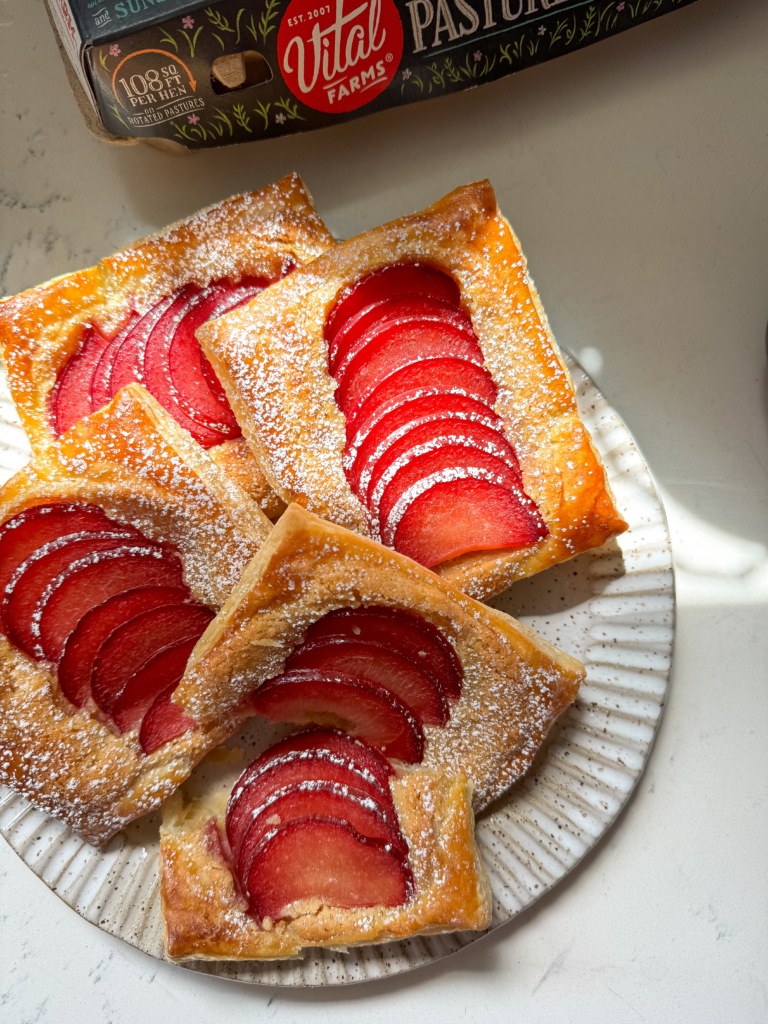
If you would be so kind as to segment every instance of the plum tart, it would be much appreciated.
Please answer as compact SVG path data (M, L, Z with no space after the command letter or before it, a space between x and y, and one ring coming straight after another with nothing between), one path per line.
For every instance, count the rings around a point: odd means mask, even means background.
M573 386L528 273L525 259L487 181L460 188L422 213L403 218L338 245L243 308L199 329L198 336L226 391L245 438L278 495L340 525L376 539L424 564L477 599L497 594L515 580L601 544L627 527L614 505L600 459L578 414Z
M490 925L491 889L474 837L474 817L520 778L584 679L584 667L504 614L473 599L603 541L623 528L514 238L487 184L469 186L425 211L335 248L295 175L257 193L234 198L78 273L0 303L0 335L10 386L36 455L0 492L0 778L95 845L167 799L161 841L161 890L167 953L174 959L255 959L297 956L305 947L358 944ZM227 794L209 792L191 802L178 789L200 759L252 716L278 740L259 752Z
M584 672L583 666L506 615L472 599L426 568L370 539L322 520L293 503L285 512L193 652L172 702L201 724L216 720L247 701L254 710L271 721L339 727L397 763L443 769L452 777L464 776L472 786L474 810L482 810L525 772L555 719L574 699Z
M34 452L41 451L81 419L106 405L128 382L142 383L181 427L185 428L271 516L285 508L270 488L248 449L240 442L241 432L218 379L194 335L205 322L249 301L265 287L326 250L334 242L314 210L310 195L294 174L262 190L226 200L106 258L93 268L68 275L0 303L0 343L11 392Z
M470 788L464 778L436 769L394 767L377 749L334 728L315 727L290 736L271 746L248 766L234 786L226 806L213 796L186 805L180 793L165 805L161 835L161 890L166 950L173 959L266 959L295 956L305 947L369 943L456 930L481 930L491 923L491 887L475 841Z
M272 527L262 512L140 385L131 384L104 408L82 420L41 452L0 491L0 778L91 843L101 844L131 820L158 806L186 777L203 755L231 734L253 709L235 707L201 727L170 700L193 650Z
M202 723L246 704L269 721L305 727L264 750L242 773L224 804L216 792L186 804L181 793L166 810L161 838L162 898L167 953L173 958L254 959L296 955L304 947L380 941L442 931L485 928L490 922L490 887L474 840L473 815L508 788L527 768L554 720L575 697L584 668L508 617L474 601L435 574L377 542L327 522L294 504L288 507L193 654L171 702Z

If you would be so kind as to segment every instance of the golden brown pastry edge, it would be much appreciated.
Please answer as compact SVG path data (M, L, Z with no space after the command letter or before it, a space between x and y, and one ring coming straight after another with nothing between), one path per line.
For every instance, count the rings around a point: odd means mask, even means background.
M180 552L194 597L217 608L272 528L261 512L138 384L128 386L108 406L79 423L60 440L47 448L0 489L0 523L27 508L51 500L95 502L114 518L138 527L148 536L173 542L183 533L188 550ZM58 819L91 844L100 845L131 820L159 806L187 776L206 752L228 737L251 712L237 707L145 756L138 743L138 729L117 737L107 726L69 704L52 675L0 636L0 780Z
M38 452L56 439L51 420L50 397L60 372L78 349L88 325L96 322L105 332L114 333L134 307L142 314L164 295L191 282L203 286L223 277L262 276L274 279L283 273L288 259L304 265L335 243L317 214L309 192L297 174L291 174L265 188L226 199L108 256L94 267L64 275L0 302L0 348L10 391L33 450Z
M447 727L425 727L425 765L443 768L451 774L465 774L473 785L475 810L480 810L512 785L525 772L556 718L574 699L585 673L582 665L508 616L475 601L432 572L372 540L322 520L293 503L279 521L194 652L173 699L200 722L213 720L241 701L263 681L281 672L287 657L311 623L337 607L380 604L412 610L441 630L455 648L465 673L463 696L453 707Z
M439 566L436 571L478 599L491 597L518 579L605 543L628 526L615 508L600 457L578 415L573 386L533 284L516 237L499 211L490 183L483 181L459 188L429 208L341 243L249 305L201 328L197 335L223 383L250 447L271 484L284 501L297 501L316 514L369 536L366 512L346 481L341 460L345 439L345 421L334 400L335 383L327 371L327 348L323 335L325 317L346 285L377 267L400 261L425 260L448 271L458 280L487 364L500 393L495 409L502 419L506 436L518 451L526 490L537 501L551 534L536 545L511 550L471 553Z
M214 830L223 827L223 812L203 802L184 808L180 793L165 805L161 836L161 900L166 951L170 959L240 960L293 958L310 947L347 947L459 930L482 930L490 926L492 902L490 883L475 840L470 788L464 778L450 777L438 769L409 770L391 784L401 828L409 846L416 887L415 897L401 907L391 908L380 906L350 910L316 903L292 920L276 922L265 931L247 913L247 906L237 887Z

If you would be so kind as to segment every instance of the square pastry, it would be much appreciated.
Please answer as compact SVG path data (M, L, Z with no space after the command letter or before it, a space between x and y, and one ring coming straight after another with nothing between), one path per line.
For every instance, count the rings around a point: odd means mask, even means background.
M157 807L186 777L204 754L231 734L252 710L231 706L225 714L198 726L169 700L191 652L272 528L263 513L140 385L131 384L101 410L79 421L61 438L46 447L0 491L0 779L93 844L100 845L131 820Z
M172 700L200 724L216 721L245 702L270 721L336 726L371 744L392 761L444 770L451 777L464 776L472 786L474 810L481 810L523 775L557 717L574 699L585 673L582 665L504 613L477 602L434 573L377 542L320 519L293 503L280 519L194 651Z
M429 567L473 597L484 598L500 592L516 580L603 543L627 527L615 506L601 461L578 414L573 384L553 337L514 232L499 210L490 183L481 182L458 189L423 212L405 217L340 244L238 310L198 330L198 337L225 389L246 440L278 495L346 528L377 539Z
M270 515L283 509L240 440L241 432L213 370L195 338L195 330L206 321L245 302L274 281L324 252L333 242L298 175L293 174L264 189L228 199L108 257L94 267L62 277L0 302L0 347L10 390L34 452L41 452L80 419L104 406L129 382L143 383L175 421L191 433Z
M307 946L341 947L446 931L486 928L491 920L491 888L474 839L474 814L503 792L527 769L555 719L575 697L584 667L507 616L473 600L430 571L375 541L322 520L293 503L281 518L193 654L172 700L200 722L213 721L246 704L269 721L306 727L262 750L227 793L209 783L203 796L186 803L183 790L165 807L161 844L162 899L167 953L177 959L263 959L294 956Z
M230 796L228 812L224 799L208 798L185 804L179 792L164 806L161 836L161 891L166 953L173 959L275 959L293 957L311 946L340 948L458 930L482 930L491 924L492 900L489 880L474 838L474 821L467 781L434 768L395 772L373 749L328 730L315 730L278 743L249 766ZM241 823L247 815L248 832L237 841L232 821L238 811ZM303 781L284 784L300 762Z

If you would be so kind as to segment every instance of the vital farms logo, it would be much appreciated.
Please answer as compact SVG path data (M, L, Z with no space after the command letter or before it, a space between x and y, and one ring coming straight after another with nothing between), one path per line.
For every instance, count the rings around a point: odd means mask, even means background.
M310 108L327 113L346 113L369 103L387 87L396 73L402 53L403 35L400 17L393 0L335 0L320 6L310 0L292 0L281 21L278 37L278 56L283 77L294 95Z

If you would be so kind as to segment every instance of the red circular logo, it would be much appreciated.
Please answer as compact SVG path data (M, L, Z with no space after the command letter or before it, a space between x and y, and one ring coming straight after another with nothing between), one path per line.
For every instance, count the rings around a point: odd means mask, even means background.
M382 92L393 79L402 55L403 35L400 17L393 0L334 0L318 5L317 0L292 0L283 16L278 33L278 56L283 77L294 95L310 108L327 113L346 113L367 104Z

